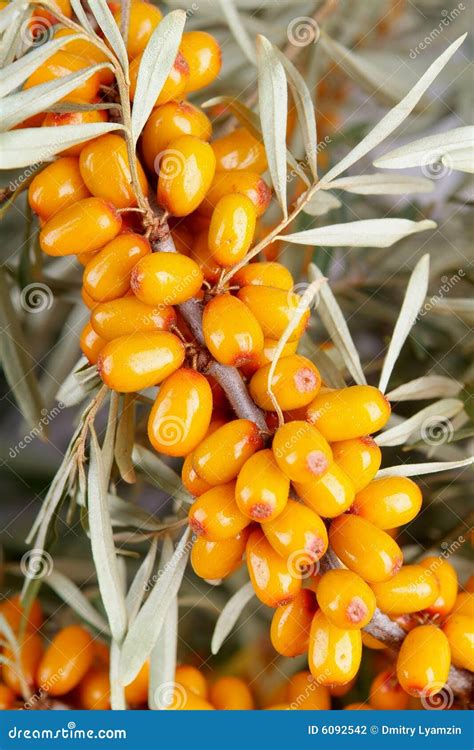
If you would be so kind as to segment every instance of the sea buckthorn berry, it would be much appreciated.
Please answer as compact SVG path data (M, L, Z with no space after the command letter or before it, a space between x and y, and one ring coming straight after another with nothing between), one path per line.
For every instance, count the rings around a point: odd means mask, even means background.
M162 13L156 6L151 3L138 0L132 0L130 6L129 23L127 41L127 50L129 58L133 59L144 50L153 32L160 22L162 18ZM112 12L119 27L121 23L121 7L116 7L118 8Z
M43 622L43 614L40 602L36 599L33 600L28 610L24 613L24 608L21 602L21 596L18 594L5 599L0 606L0 614L4 617L14 633L17 633L21 627L25 627L27 633L39 629ZM23 623L26 618L26 624Z
M373 584L371 585L376 597L378 607L387 614L394 615L407 614L425 609L435 602L439 593L439 584L434 574L429 568L425 568L420 565L405 565L390 580Z
M386 644L378 640L370 634L362 630L362 640L363 646L373 650L384 650L387 648Z
M352 504L355 494L352 482L334 461L323 475L305 483L294 482L293 486L300 499L322 517L333 518L345 512Z
M171 305L179 304L189 299L197 294L202 284L203 278L202 272L194 261L186 256L175 253L161 252L156 252L142 258L135 266L131 275L131 286L134 293L142 302L151 305L156 305L160 304Z
M256 210L251 200L246 195L230 194L222 197L218 202L213 212L209 229L208 241L210 250L214 258L220 266L231 266L244 258L252 243L256 225Z
M315 427L303 421L296 420L280 426L274 436L272 449L278 466L293 482L309 482L322 475L330 466L332 459L332 453L328 443Z
M8 710L12 708L15 702L15 693L7 685L0 683L0 711Z
M398 681L403 689L410 695L415 697L424 696L429 697L439 692L447 681L451 660L449 643L445 634L437 627L433 625L424 625L415 628L408 633L401 646L398 656L396 669Z
M89 62L84 58L65 51L58 51L52 55L38 66L34 72L30 75L24 85L25 90L29 89L38 85L53 81L78 72L83 69L89 67ZM77 103L92 102L98 94L100 85L100 77L98 72L92 74L88 78L60 100L62 102L73 102Z
M409 696L399 684L396 675L389 670L385 670L377 675L372 682L370 686L369 695L370 704L371 708L378 710L403 710L407 709L409 701Z
M97 250L110 241L119 233L122 225L122 219L112 204L100 198L94 197L84 199L61 210L49 219L40 232L40 244L42 251L51 256L61 256L77 254Z
M267 162L265 150L263 143L258 140L245 127L241 127L228 134L213 141L212 146L216 159L216 171L245 170L256 172L260 174L266 171L267 167Z
M85 267L99 251L99 250L88 253L79 253L76 257L79 263L84 267ZM91 307L93 307L98 303L90 298L91 303L92 301ZM83 300L88 307L90 305ZM83 288L82 286L81 293L82 295Z
M69 53L86 59L90 65L110 62L106 54L92 42L84 38L78 38L67 41L67 38L75 33L72 29L61 27L54 32L53 39L64 38L64 43L61 49ZM110 85L114 80L114 72L108 68L104 68L99 71L100 81L102 85Z
M157 107L167 103L172 100L180 98L184 93L189 76L189 66L182 54L178 52L172 67L158 96L153 107ZM130 80L130 98L133 102L135 95L139 69L142 58L142 53L131 62L129 70Z
M6 646L3 651L3 656L14 664L4 663L2 667L2 678L6 685L17 695L22 695L22 677L29 687L34 688L37 684L36 678L38 666L43 656L43 645L40 636L36 633L25 633L25 635L19 646L19 653L14 653Z
M271 520L281 513L287 503L289 491L289 480L277 465L271 450L267 449L256 452L246 461L238 474L236 486L236 501L239 508L244 514L253 520L258 521Z
M157 198L159 205L166 209L171 215L181 217L192 213L201 203L209 189L213 179L215 170L215 157L209 144L192 135L185 135L171 141L164 152L159 167Z
M401 567L403 560L402 552L398 545L387 533L375 526L365 519L351 514L345 514L333 519L329 532L329 540L334 551L345 565L370 583L377 583L389 580Z
M245 374L248 372L249 376L255 373L257 369L259 369L271 363L276 355L277 349L280 343L276 340L268 338L264 338L264 342L263 349L258 356L255 366L253 362L246 365ZM295 354L298 344L297 340L284 344L281 354L281 358L287 357ZM272 409L274 408L272 404Z
M245 195L251 200L255 207L257 212L257 217L260 217L266 210L270 204L272 192L266 182L262 179L258 173L244 170L232 170L225 172L219 172L215 174L214 178L205 198L199 207L199 212L207 216L211 216L214 209L221 198L226 195L235 193ZM214 152L213 157L215 162Z
M470 617L470 618L474 619L474 597L472 593L468 591L457 594L454 605L452 609L452 613ZM424 560L419 563L423 564ZM441 582L441 590L443 586Z
M320 609L313 617L309 641L308 662L312 674L321 685L337 685L344 684L353 679L358 672L361 660L362 648L361 633L359 629L340 628L334 625Z
M68 125L79 125L93 123L108 122L108 115L106 110L85 110L87 111L67 112L59 112L61 113L51 112L47 113L42 122L42 127L62 127ZM85 145L92 143L95 139L90 139L70 147L61 151L61 156L74 156L78 157ZM58 131L58 136L60 135L60 131Z
M352 629L365 627L372 618L376 605L375 595L366 582L359 576L351 571L343 569L336 569L323 574L317 588L316 596L319 606L329 620L336 626L341 628Z
M41 688L53 696L63 695L77 686L81 681L91 666L94 654L92 637L83 627L73 625L64 628L57 633L42 658L38 668L38 683Z
M181 40L180 49L186 60L189 66L190 74L185 87L186 93L198 90L210 84L219 74L221 67L221 49L216 39L211 35L203 31L184 32Z
M250 285L271 287L288 291L293 288L294 284L293 277L286 267L279 263L275 262L256 262L249 263L242 268L238 270L232 278L232 282L242 287Z
M184 487L194 496L198 496L209 490L212 486L199 477L193 466L194 453L191 453L185 458L182 469L181 477Z
M263 350L264 337L259 323L251 311L238 299L228 294L216 295L204 308L203 319L203 333L206 345L215 359L222 364L238 367L254 359Z
M211 685L210 692L210 700L216 709L221 710L253 710L255 706L252 694L248 686L242 679L235 677L227 676L219 679Z
M214 706L210 703L192 691L187 689L182 684L177 683L174 688L171 702L169 706L167 706L168 710L214 710Z
M94 195L109 201L119 208L125 208L137 205L137 198L132 182L129 159L125 140L121 137L112 133L104 135L85 145L80 154L80 169L82 177L89 191ZM148 186L146 178L140 163L136 159L136 167L141 188L145 195L148 191Z
M207 681L203 674L194 666L185 664L176 667L175 676L175 681L187 689L187 690L204 699L208 698L208 686Z
M295 329L289 337L289 342L299 339L304 332L309 319L310 311L306 310L301 314L300 306L301 298L296 294L280 289L255 285L249 285L239 289L238 298L247 305L254 314L261 326L265 337L273 338L277 340L281 337L294 315L302 315Z
M471 575L467 580L464 586L465 590L469 592L474 593L474 575Z
M58 23L55 14L44 8L38 7L36 6L31 16L30 21L29 29L33 39L36 40L38 34L44 34L44 23L39 22L39 28L35 25L38 23L38 19L44 19L52 24ZM72 18L72 8L69 0L52 0L51 4L55 10L68 18ZM8 3L2 3L2 8Z
M360 491L370 483L380 468L382 457L381 449L373 439L369 436L355 438L332 443L331 447L333 452L334 460L338 467L344 471L351 481L356 492Z
M227 483L236 477L248 458L263 447L262 437L255 423L245 419L236 419L227 423L205 438L199 446L194 450L193 467L200 477L213 486Z
M246 561L251 581L256 595L263 604L273 608L286 604L295 598L301 589L301 579L296 570L291 569L286 559L280 556L269 543L261 529L257 529L251 532L246 549Z
M80 683L78 690L78 699L81 708L85 710L108 710L110 707L110 682L108 669L92 667L87 673Z
M297 673L290 678L287 688L287 699L292 709L299 710L328 710L331 708L330 695L328 688L317 681L310 672L305 670Z
M91 316L91 324L97 334L107 341L112 340L121 336L138 332L153 332L167 330L176 323L176 313L172 307L147 305L131 295L121 298L102 303L96 303Z
M312 619L316 609L316 602L313 592L308 589L302 589L292 601L278 608L275 612L272 619L270 634L272 644L275 650L282 656L293 657L304 653L308 650L309 637Z
M330 695L336 697L341 697L347 694L354 686L356 682L356 678L343 685L331 686L329 688ZM361 634L363 637L363 632Z
M306 357L295 354L278 359L271 382L272 391L281 409L286 410L296 409L306 406L316 395L321 385L321 379L318 368ZM274 409L268 389L268 378L271 365L266 365L255 373L250 383L250 393L255 402L263 409L270 410Z
M472 618L461 614L455 614L449 616L441 628L448 641L451 652L452 663L457 667L462 669L466 669L472 672L474 671L474 628Z
M187 101L170 101L153 110L144 127L141 138L142 150L145 163L150 171L155 171L155 159L168 147L169 143L183 135L189 135L194 136L204 141L208 141L212 133L212 126L210 120L204 112Z
M107 341L97 334L89 321L82 330L80 337L80 347L83 354L88 360L90 364L96 364L100 353L106 345Z
M408 523L418 515L422 504L422 494L417 484L407 477L394 476L376 479L371 482L355 496L352 512L368 520L381 529L392 529Z
M183 364L185 352L182 342L174 334L167 332L157 332L155 333L138 333L117 338L107 343L98 358L97 367L100 376L105 384L112 389L122 393L133 392L159 384Z
M189 523L195 534L211 541L221 541L233 538L243 530L250 523L250 519L242 514L235 501L235 481L215 487L199 496L191 506L189 510Z
M146 238L134 233L123 233L104 246L91 260L87 265L84 271L83 280L84 288L91 297L99 302L104 302L123 297L129 291L132 271L136 264L145 256L151 253L151 248Z
M150 668L149 661L146 661L132 682L125 687L125 698L128 705L139 705L147 703L150 673Z
M312 565L323 556L327 549L328 543L327 530L321 518L309 508L295 500L289 499L281 513L273 520L262 522L262 528L267 539L278 554L288 558L288 565L298 571L303 570L307 567Z
M89 192L81 176L77 159L73 157L64 157L58 159L50 164L36 176L31 183L28 192L28 198L30 206L34 212L46 220L62 209L90 196Z
M184 456L191 452L204 438L208 430L211 418L213 405L211 388L206 378L200 373L192 369L180 368L163 382L149 416L148 425L148 437L155 450L163 454L173 456Z
M437 615L443 617L450 613L455 606L458 587L458 579L456 571L452 565L444 557L429 556L418 562L418 565L432 572L437 580L439 585L439 590L438 595L434 602L426 608L430 615ZM474 617L474 606L471 613Z
M197 263L203 274L205 280L211 283L217 282L222 272L222 267L217 264L210 251L208 243L208 229L206 228L198 232L190 252L190 257Z
M360 437L380 430L388 421L391 411L390 404L381 392L375 387L366 385L356 385L340 389L332 390L318 395L308 408L307 413L308 421L316 425L325 437L331 442Z
M191 554L191 564L195 573L201 578L208 580L220 580L226 578L232 574L241 564L249 533L248 526L235 536L221 541L212 541L208 540L203 537L198 537L194 543Z

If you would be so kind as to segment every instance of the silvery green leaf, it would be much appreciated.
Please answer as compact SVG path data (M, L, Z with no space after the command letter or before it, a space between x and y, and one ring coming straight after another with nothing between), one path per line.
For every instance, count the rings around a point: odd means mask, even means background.
M7 131L27 118L45 110L50 106L60 100L97 71L109 66L104 63L81 69L81 70L63 77L12 94L2 101L2 130ZM56 139L60 140L57 132Z
M123 710L127 709L124 689L119 679L119 669L121 654L120 645L114 640L112 640L110 651L110 666L109 670L110 682L110 702L112 710Z
M348 192L361 195L379 195L386 194L403 195L411 193L425 193L434 191L434 182L426 178L413 176L406 176L395 174L383 174L376 173L372 174L360 175L336 179L329 184L324 186L324 190L329 189L341 189Z
M288 97L286 76L283 66L279 60L272 44L263 36L259 34L257 41L258 89L260 119L269 169L276 195L285 218L287 217L287 166L286 149L287 103Z
M388 384L395 363L424 303L429 283L429 255L425 254L416 265L410 277L403 302L384 361L378 387L384 393Z
M389 401L396 402L416 400L424 400L432 398L450 397L458 394L462 388L462 384L448 377L437 375L427 375L408 382L398 387L385 395Z
M237 43L248 59L253 64L255 64L255 50L251 39L242 21L238 11L235 6L234 0L217 0L220 9Z
M176 498L180 502L189 503L193 502L193 498L183 485L180 476L156 454L139 445L135 445L132 455L132 459L135 467L145 475L150 483L162 489L172 497Z
M134 394L124 394L122 398L122 406L120 415L117 426L114 453L116 463L122 479L128 483L134 483L136 478L132 460L132 455L135 437L135 411Z
M438 424L449 426L447 422L463 410L464 406L462 400L450 398L451 399L443 399L426 407L408 419L404 420L395 426L384 431L376 436L375 440L379 446L393 446L402 445L409 441L412 442L427 433Z
M134 527L141 531L160 531L170 528L171 524L167 524L163 523L155 516L129 500L125 500L114 494L109 493L108 502L111 519L114 527Z
M155 577L156 581L148 597L130 627L123 644L120 662L120 679L122 684L126 685L133 681L152 651L157 640L166 617L169 605L177 594L184 574L191 545L189 541L189 529L187 529L177 546L172 557L164 568L158 571Z
M340 200L335 196L328 192L322 190L315 193L315 194L309 201L305 203L302 210L309 215L318 217L324 215L330 211L338 208L342 205Z
M136 573L126 597L126 604L129 620L129 624L133 622L140 608L147 589L147 585L151 575L155 561L157 549L157 540L155 537L151 542L147 553Z
M211 647L211 651L213 655L218 653L223 643L232 630L246 605L255 595L252 583L249 581L238 590L228 601L224 607L216 623L212 638Z
M458 461L440 462L431 462L415 464L405 464L389 467L382 469L377 473L376 478L380 478L390 476L419 476L466 467L474 464L474 456L463 460Z
M2 33L16 23L18 19L18 15L24 10L28 9L28 2L25 0L13 0L13 2L8 3L5 7L0 10L0 33Z
M4 97L22 84L39 65L46 60L65 44L64 38L59 38L48 42L36 48L28 54L11 63L0 71L0 97ZM68 37L68 42L78 38L84 38L77 34L73 34Z
M411 113L423 95L446 65L466 38L467 34L463 34L444 51L431 65L415 85L403 99L385 115L373 129L349 153L324 176L324 182L328 183L351 166L386 139Z
M473 147L468 148L456 149L443 156L441 160L442 164L449 169L452 169L469 173L474 173L474 151Z
M82 357L74 366L61 385L55 396L56 400L68 407L78 404L86 398L90 391L91 387L97 386L100 382L96 367L87 367L87 370L80 373L82 377L78 377L80 368L87 363L86 358Z
M114 130L123 129L121 125L117 123L104 122L106 123L89 123L78 125L66 125L61 127L61 139L58 138L58 127L26 128L0 134L0 169L11 169L29 166L44 161L48 161L56 154L72 146Z
M151 112L167 78L173 66L180 44L186 18L185 12L181 10L176 10L165 15L163 19L153 33L143 53L138 72L132 115L132 133L135 144Z
M105 37L109 43L111 48L117 57L127 78L128 64L128 57L126 48L118 26L105 0L88 0L88 5Z
M343 360L349 372L354 380L357 384L366 384L366 380L362 368L359 356L343 314L329 285L330 284L326 284L321 287L319 294L319 303L317 309L323 323L331 339L340 353ZM309 279L315 279L322 278L323 274L315 264L310 264L308 271Z
M44 582L69 606L84 620L101 632L108 634L109 630L107 624L103 618L92 605L73 581L63 574L54 569L48 576L44 578Z
M391 169L410 168L416 166L426 166L440 161L444 156L448 157L454 151L461 149L468 149L472 155L474 148L474 126L464 126L423 138L393 150L374 161L374 166Z
M14 0L10 3L1 12L1 31L4 32L0 44L0 66L4 66L13 60L17 51L21 37L21 32L27 19L30 14L29 4L23 0Z
M115 548L107 499L107 479L105 475L102 454L94 429L90 427L90 464L88 472L88 520L93 560L95 565L99 588L113 638L120 642L125 634L127 623L127 615Z
M96 34L82 5L81 0L69 0L76 16L79 21L82 28L87 32L89 36L98 38Z
M436 227L436 223L430 220L424 220L416 222L406 219L397 219L384 218L357 221L325 226L296 233L277 236L276 238L288 242L305 245L344 246L359 247L389 247L403 238L412 234L431 229Z
M344 388L346 383L342 374L326 351L320 348L315 348L315 344L311 341L311 346L306 346L303 338L300 342L298 350L304 356L310 359L317 367L320 372L322 378L327 385L332 388Z

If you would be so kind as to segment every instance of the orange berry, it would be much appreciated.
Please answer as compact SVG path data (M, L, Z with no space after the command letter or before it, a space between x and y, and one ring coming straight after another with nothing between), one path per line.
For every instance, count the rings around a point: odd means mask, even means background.
M194 451L193 466L198 475L207 482L212 485L226 484L235 478L248 458L263 447L261 435L255 423L245 419L232 420L206 437Z
M207 216L211 216L214 209L221 198L226 195L235 193L245 195L251 200L255 207L257 212L257 217L259 217L265 212L269 205L271 200L271 191L266 183L257 172L242 170L232 170L224 172L217 172L203 201L199 208L199 212ZM215 161L214 153L212 151L214 163Z
M212 214L208 238L209 248L213 257L220 266L231 266L244 258L252 243L256 225L256 210L254 204L247 196L238 194L230 194L222 197L218 202Z
M172 700L169 706L167 706L168 710L214 710L214 706L191 690L187 690L183 685L176 683L173 691Z
M169 142L160 163L157 196L158 204L174 216L185 216L193 212L201 203L209 189L213 179L215 170L215 157L209 144L192 135L184 135Z
M54 637L41 660L38 669L38 683L41 688L53 696L63 695L71 690L79 684L91 666L94 654L92 638L87 630L80 626L71 625L62 629Z
M91 324L97 334L107 341L109 341L124 335L140 332L152 332L168 330L176 323L176 313L172 307L153 307L144 303L132 296L125 297L101 303L94 303L94 308L91 317Z
M329 532L329 540L334 551L345 565L370 583L377 583L389 580L401 567L403 560L403 554L396 542L385 532L361 517L350 514L345 514L333 519Z
M265 150L262 142L258 140L244 126L236 129L230 134L220 137L213 141L212 146L216 159L216 171L242 170L248 170L261 174L267 170L267 162Z
M297 409L305 406L315 397L321 385L321 378L317 367L306 357L295 354L278 359L271 382L272 391L281 409L285 410ZM256 371L250 383L250 393L255 402L263 409L270 410L274 409L268 389L268 378L271 366L270 364Z
M0 710L3 711L11 709L13 707L15 700L15 693L7 685L0 683Z
M338 569L329 571L323 574L317 588L316 595L319 606L329 620L339 628L352 629L363 628L371 621L376 605L375 595L368 585L361 577L349 570Z
M382 458L381 449L370 436L364 436L332 443L331 447L333 452L334 460L340 469L349 477L356 492L358 492L368 485L374 478L380 467Z
M210 300L204 308L203 319L203 333L206 345L215 359L222 364L238 367L247 362L252 360L262 351L264 339L260 325L251 311L238 299L228 294L221 294Z
M227 676L219 679L211 685L210 692L210 700L217 710L251 710L255 708L253 697L249 688L243 680L236 677Z
M289 480L277 465L271 450L265 449L257 452L246 461L238 474L236 486L236 503L243 514L256 521L271 520L281 513L287 503L289 491Z
M181 40L180 49L186 60L189 66L190 74L185 87L185 92L189 93L207 86L218 76L222 64L221 57L221 49L216 39L211 35L203 31L184 32Z
M207 379L200 373L192 369L180 368L163 382L149 416L148 425L148 437L155 450L166 455L175 456L184 456L191 452L204 438L208 430L212 413L212 391Z
M0 612L15 633L18 633L23 624L24 619L26 619L26 632L30 632L41 628L43 621L43 614L41 606L38 600L34 599L31 604L28 612L24 614L24 609L21 603L21 595L17 594L5 599L0 606Z
M273 608L286 604L296 597L301 589L301 579L296 570L292 570L287 561L277 553L267 540L261 529L258 528L251 532L246 549L246 561L251 581L256 595L263 604Z
M211 541L221 541L233 538L243 530L250 523L250 519L241 513L235 501L235 481L211 489L199 496L191 506L188 515L190 525L195 534Z
M154 107L163 105L174 99L179 99L184 93L189 76L189 66L182 54L178 52L172 67L158 96L155 102ZM129 71L130 79L130 99L133 101L135 97L139 69L142 58L142 53L134 58L130 65Z
M75 33L72 29L61 27L54 31L53 39L64 38L64 43L61 49L71 54L84 58L91 65L110 62L107 55L103 52L92 42L84 38L79 38L67 41L67 38ZM114 72L106 67L99 71L100 84L109 86L114 80Z
M28 192L28 198L30 206L34 212L46 220L62 209L73 204L78 201L87 198L90 194L81 177L78 159L71 157L62 157L51 163L36 176L31 183Z
M356 682L356 677L354 679L344 685L330 686L329 689L331 696L337 697L341 697L345 695L350 692L354 686ZM364 633L362 631L362 642Z
M392 529L408 523L418 515L422 504L422 494L417 484L407 477L394 476L376 479L371 482L355 496L352 512L368 520L381 529Z
M301 482L309 482L322 475L328 468L332 460L332 454L329 444L316 428L306 422L294 420L279 427L274 436L272 449L278 466L292 481Z
M238 298L248 306L259 322L263 330L264 336L278 340L282 335L295 314L300 315L300 297L296 294L279 289L257 285L249 285L239 289ZM302 315L298 324L290 336L289 341L299 339L304 332L309 319L310 311L306 310Z
M162 18L162 13L156 6L149 2L143 2L140 0L132 0L130 5L129 22L127 41L126 45L129 58L134 58L144 50L153 32L160 22ZM121 23L121 8L117 7L113 12L114 17L119 27Z
M313 617L309 641L308 662L312 674L321 685L337 685L344 684L352 680L357 673L361 662L362 648L361 634L359 629L352 629L340 628L334 625L320 609Z
M427 608L435 602L439 593L439 583L431 570L420 565L405 565L389 580L372 584L372 588L376 597L378 607L384 612L390 615L401 615L419 611Z
M262 368L271 363L275 357L279 342L276 340L268 338L264 338L264 342L263 349L257 357L256 362L248 363L245 367L245 374L250 376L255 373L258 369ZM297 340L285 344L280 355L282 359L295 354L298 344ZM272 409L274 408L272 404Z
M302 589L291 602L277 608L274 613L272 620L270 634L272 644L275 650L282 656L293 657L305 653L308 649L309 637L312 619L316 608L316 604L313 592L308 589Z
M49 219L40 232L40 244L42 251L51 256L64 256L97 250L110 241L120 232L122 221L114 206L100 198L94 197L84 199L61 210Z
M68 125L79 125L91 123L99 123L108 121L108 115L106 110L85 110L87 111L67 112L51 112L47 113L42 122L42 127L62 127ZM90 139L70 147L60 152L62 156L73 156L78 157L85 145L92 143L95 139ZM60 131L58 131L58 136L60 135Z
M236 272L232 278L232 282L242 287L250 285L271 287L288 291L293 288L294 284L293 277L286 267L279 263L273 262L256 262L249 263Z
M212 486L199 477L193 466L194 454L191 453L185 458L182 469L181 477L183 484L190 494L194 496L198 496L209 490Z
M148 695L150 668L149 663L150 662L146 661L133 681L125 687L125 697L127 704L134 706L137 705L141 705L147 703Z
M145 256L151 253L151 248L146 238L134 233L123 233L104 246L90 261L84 270L83 281L85 291L96 301L105 302L121 298L129 291L132 271L137 263Z
M457 667L461 669L466 669L472 672L474 671L474 630L472 617L460 614L449 615L442 627L443 632L447 639L450 647L452 663Z
M433 625L424 625L415 628L408 633L401 646L398 656L396 669L398 681L403 689L410 695L415 697L424 696L428 697L437 694L447 681L450 664L450 647L446 635L437 627Z
M439 590L437 598L429 605L426 608L430 615L437 615L444 617L452 611L457 601L458 579L456 571L452 565L444 557L429 556L418 562L421 567L432 572L437 580L439 585ZM474 607L470 612L474 617Z
M57 80L77 72L89 66L89 62L84 58L65 51L58 51L42 62L28 78L24 84L24 89L26 90L45 83ZM100 85L100 78L99 71L91 75L68 94L59 101L64 102L73 102L77 103L92 102L98 94Z
M320 517L309 508L295 500L289 499L284 508L273 520L262 522L262 528L267 539L278 554L288 558L288 565L298 571L312 565L323 556L327 549L328 541L326 527Z
M287 699L292 709L299 710L329 710L331 707L330 695L327 687L319 683L309 671L301 671L292 676L288 682L287 693Z
M364 646L370 649L375 650L384 650L388 647L384 643L380 641L375 638L370 634L366 632L362 631L362 642Z
M380 430L388 421L391 411L390 404L381 392L376 387L365 385L356 385L341 389L337 389L318 394L307 410L307 420L316 425L325 437L330 441L339 441L363 436Z
M406 710L409 702L409 697L397 681L396 675L389 670L385 670L377 675L372 682L370 686L369 695L370 704L371 708L378 710Z
M153 110L144 127L141 138L143 156L148 169L155 172L159 172L159 160L155 166L155 161L169 145L169 143L183 135L189 135L194 136L204 141L208 141L212 133L212 126L210 120L204 112L187 101L170 101Z
M80 683L78 690L78 697L81 708L87 710L108 710L110 707L110 683L108 669L92 667L87 673Z
M452 609L452 614L457 614L470 617L472 619L474 619L474 597L472 593L468 591L457 594L454 605ZM441 581L441 589L443 589L443 584ZM422 565L424 561L421 561L420 564ZM437 572L435 569L435 573L437 576Z
M134 293L142 302L151 305L172 305L179 304L189 299L198 293L202 284L203 278L202 272L194 261L186 256L175 253L161 252L155 252L144 257L136 264L131 275L131 286Z
M88 189L93 195L111 202L118 208L125 208L137 206L137 198L132 182L129 158L125 141L122 137L112 133L104 135L85 145L81 151L80 158L80 169L82 177ZM146 177L137 158L136 165L140 185L145 195L149 191Z
M345 512L352 504L355 494L353 486L351 481L334 461L323 475L305 483L294 482L293 486L300 499L322 517L333 518Z
M4 658L14 663L11 667L8 663L3 664L2 671L3 680L8 687L17 695L22 695L22 677L27 686L33 690L37 684L36 676L38 667L43 655L43 645L40 636L36 633L29 632L25 634L24 638L19 645L19 650L16 654L6 646L3 651Z
M88 360L90 364L96 364L98 360L100 352L101 352L107 343L107 341L96 333L89 321L82 330L79 341L81 350L84 355Z
M195 573L201 578L208 580L219 580L227 578L239 567L242 561L249 533L248 526L233 537L220 541L211 541L199 536L194 543L191 554L191 564Z
M176 667L175 676L175 681L187 689L187 690L204 699L208 698L208 688L207 681L203 674L194 666L185 664Z

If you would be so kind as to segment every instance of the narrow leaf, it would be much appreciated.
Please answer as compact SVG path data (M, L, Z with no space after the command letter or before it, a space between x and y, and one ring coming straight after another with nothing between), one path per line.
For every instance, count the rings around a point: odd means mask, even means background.
M105 621L84 595L79 588L73 581L63 574L54 569L48 576L44 578L44 582L69 606L84 620L101 632L108 634L109 629Z
M462 384L448 377L436 375L428 375L408 382L387 393L386 397L389 401L396 402L416 400L421 400L454 396L458 394L462 387Z
M450 429L448 420L460 413L465 405L458 399L443 399L421 410L411 417L377 435L375 440L379 446L393 446L402 445L408 442L412 442L420 437L429 439L430 431L435 430L437 424L443 430L442 442L447 442L449 438L449 433L454 431L454 427Z
M232 630L246 605L255 595L252 583L249 581L230 598L224 607L216 623L212 638L211 647L212 654L216 655L219 651L223 643Z
M474 173L474 151L473 146L469 148L458 149L443 156L441 160L442 164L448 169L452 169L469 173Z
M124 481L128 483L134 483L136 479L132 459L132 455L135 437L135 411L134 394L124 394L122 402L122 407L120 416L117 427L115 445L115 460L121 476Z
M322 190L315 193L315 194L309 201L305 202L302 209L306 214L317 217L324 215L330 211L338 208L342 205L340 200L330 192L322 191Z
M368 247L389 247L406 236L437 227L436 223L430 220L424 220L417 222L406 219L395 219L383 218L348 222L341 224L329 225L292 234L280 235L274 238L297 244L310 245Z
M109 670L110 682L110 701L112 710L123 710L127 709L124 689L119 679L119 669L121 654L120 646L114 639L111 644L110 653L110 666Z
M237 43L248 59L253 64L255 64L255 54L254 47L246 28L242 22L238 11L233 0L217 0L220 9Z
M134 578L126 597L126 606L128 614L129 624L134 621L143 601L147 588L147 584L151 576L156 557L157 547L157 539L153 538L147 553Z
M390 476L419 476L466 467L474 464L474 456L459 461L439 462L431 462L415 464L405 464L397 466L387 467L381 470L377 473L376 478L380 478Z
M398 195L403 195L411 193L425 193L434 191L434 184L431 180L421 177L373 173L375 174L358 175L345 178L340 178L333 181L329 185L324 187L324 190L329 189L340 189L354 194L365 195L391 194Z
M105 0L88 0L88 5L105 37L109 43L111 48L117 57L127 77L128 65L128 57L126 48L118 26Z
M450 156L451 152L461 149L468 149L472 152L474 148L474 126L467 126L457 128L420 139L391 151L374 161L374 166L391 169L410 168L416 166L426 166L440 161L445 155Z
M193 498L183 485L180 476L156 454L139 445L135 445L132 456L135 467L147 477L148 481L162 489L179 502L189 503L193 502Z
M416 265L409 280L405 296L384 361L378 387L382 392L386 390L393 368L412 327L425 300L429 281L429 255L425 254Z

